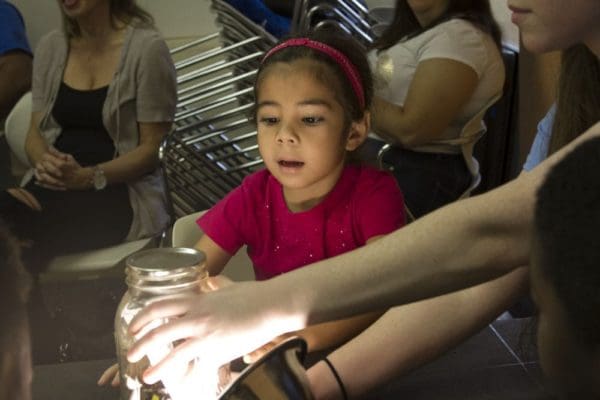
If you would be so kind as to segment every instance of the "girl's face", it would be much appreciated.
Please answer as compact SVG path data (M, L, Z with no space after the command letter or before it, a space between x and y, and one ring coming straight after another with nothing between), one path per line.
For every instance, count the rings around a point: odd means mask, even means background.
M574 333L575 329L569 319L567 310L557 295L554 287L543 274L539 261L537 245L534 245L534 251L532 255L531 276L531 291L538 310L537 323L537 346L541 366L552 390L561 397L572 398L589 398L590 393L594 391L595 380L593 376L598 373L594 355L590 348L582 343ZM576 395L581 397L572 397Z
M598 55L600 55L600 1L596 0L508 0L508 6L512 13L512 21L519 27L524 45L530 50L536 52L543 52L564 49L578 43L584 43Z
M88 16L102 5L108 7L108 0L58 0L61 8L65 15L71 18L76 19Z
M357 148L366 137L367 129L366 122L353 122L349 128L344 129L344 111L330 88L315 78L315 62L308 60L298 60L291 63L274 63L264 72L257 90L257 110L256 114L259 150L267 168L282 185L288 206L292 203L315 204L331 191L338 180L344 167L346 152Z
M448 7L450 0L406 0L409 6L415 15L417 19L422 26L426 26L433 21L439 17L445 12Z

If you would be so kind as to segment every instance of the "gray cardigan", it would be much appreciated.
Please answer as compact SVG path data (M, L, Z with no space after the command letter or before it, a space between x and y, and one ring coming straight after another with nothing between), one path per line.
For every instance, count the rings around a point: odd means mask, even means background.
M112 139L119 154L125 154L137 147L139 140L138 122L173 122L177 98L175 69L168 48L158 32L151 28L130 26L126 35L117 70L109 86L102 113L104 125ZM51 113L64 72L68 49L67 39L63 31L53 31L42 38L37 46L34 59L32 90L33 111L43 113L39 129L48 143L53 143L60 134L60 127L54 119ZM159 168L128 184L130 201L133 212L133 222L126 240L133 240L154 235L166 228L169 222L165 189L161 172Z

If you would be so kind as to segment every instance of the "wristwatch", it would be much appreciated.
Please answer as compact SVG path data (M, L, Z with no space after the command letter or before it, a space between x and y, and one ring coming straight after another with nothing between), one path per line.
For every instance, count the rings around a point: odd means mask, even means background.
M95 190L100 190L104 189L107 185L107 180L103 170L101 169L99 165L97 165L93 167L93 176L92 180L93 186Z

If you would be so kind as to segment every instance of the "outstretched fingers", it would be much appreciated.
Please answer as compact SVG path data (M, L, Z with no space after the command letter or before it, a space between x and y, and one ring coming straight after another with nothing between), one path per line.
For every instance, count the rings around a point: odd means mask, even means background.
M163 300L155 302L146 307L133 318L129 326L129 333L133 335L137 334L142 328L151 322L157 320L185 315L191 308L195 297L183 297L181 298Z
M145 382L152 384L168 376L172 376L175 370L184 373L189 373L189 364L195 362L205 363L209 360L216 363L212 366L216 368L221 364L217 365L208 345L206 346L204 341L197 340L192 337L179 344L171 351L159 362L151 366L144 372L143 376ZM178 378L183 380L183 377Z

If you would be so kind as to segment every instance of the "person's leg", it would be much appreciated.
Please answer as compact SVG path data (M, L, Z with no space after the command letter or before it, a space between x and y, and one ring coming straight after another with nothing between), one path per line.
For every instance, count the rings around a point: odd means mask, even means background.
M20 241L24 244L23 259L27 268L34 273L44 271L49 261L56 256L119 244L124 241L131 225L132 214L126 185L116 185L101 191L53 191L30 185L24 190L12 190L12 194L6 191L0 192L0 213Z

